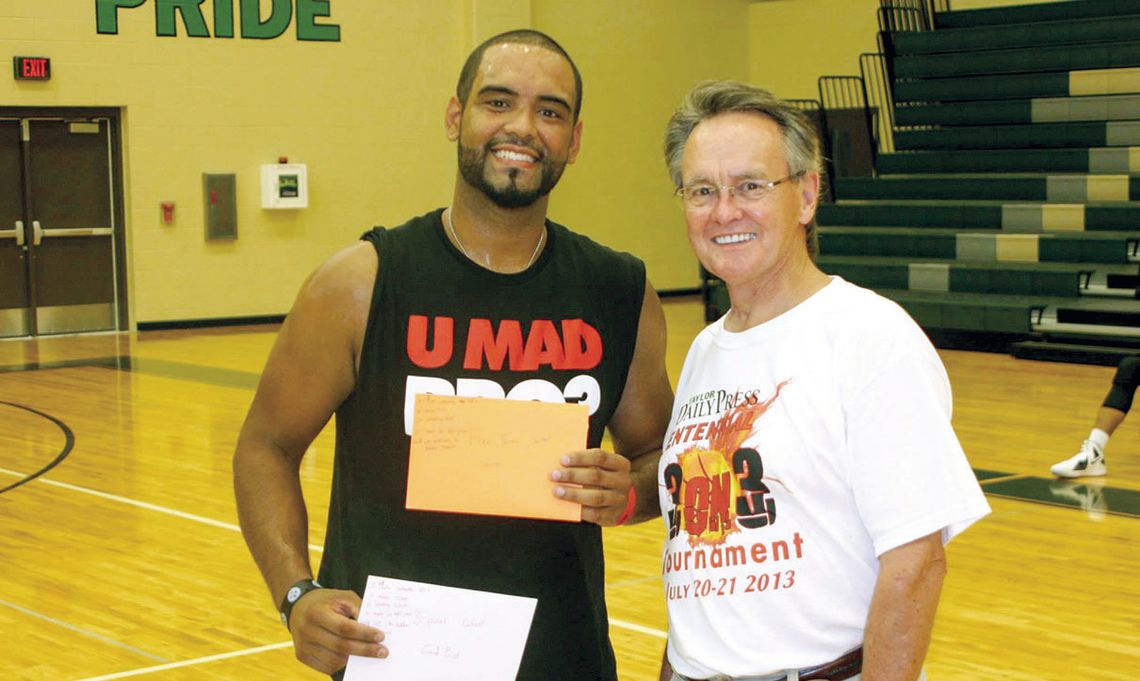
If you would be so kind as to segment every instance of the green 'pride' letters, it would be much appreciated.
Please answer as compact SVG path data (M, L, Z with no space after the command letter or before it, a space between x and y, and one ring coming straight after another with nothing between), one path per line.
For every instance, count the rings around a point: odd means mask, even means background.
M251 39L273 39L282 35L292 22L295 2L297 39L315 41L340 41L340 26L335 24L316 24L317 17L330 17L330 0L273 0L269 16L262 18L259 0L213 0L213 38L234 38L234 1L238 2L240 10L240 37ZM210 38L211 34L201 7L205 0L154 0L156 36L176 36L178 25L176 15L180 15L187 36ZM101 34L118 34L118 9L135 9L145 4L147 0L96 0L97 32Z

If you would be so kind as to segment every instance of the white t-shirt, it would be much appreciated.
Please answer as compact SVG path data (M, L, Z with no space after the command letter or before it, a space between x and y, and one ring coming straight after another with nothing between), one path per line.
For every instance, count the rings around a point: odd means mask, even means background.
M943 365L923 332L897 304L835 276L827 286L793 309L768 322L739 333L724 331L722 318L698 334L685 361L659 467L660 501L667 532L662 562L669 617L669 659L676 672L691 677L759 675L828 662L860 644L878 571L877 555L941 529L944 543L990 511L951 426L951 390Z

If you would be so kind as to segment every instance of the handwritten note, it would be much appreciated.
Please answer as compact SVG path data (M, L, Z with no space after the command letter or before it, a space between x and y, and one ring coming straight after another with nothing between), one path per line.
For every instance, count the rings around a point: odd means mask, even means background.
M420 394L416 396L410 456L406 507L412 509L573 521L581 521L581 505L555 498L549 473L559 467L560 455L586 447L589 409L583 404L554 403Z
M484 681L513 681L516 677L536 605L536 599L420 583L377 576L368 576L359 621L384 631L389 657L382 659L350 656L344 681L454 681L464 679Z

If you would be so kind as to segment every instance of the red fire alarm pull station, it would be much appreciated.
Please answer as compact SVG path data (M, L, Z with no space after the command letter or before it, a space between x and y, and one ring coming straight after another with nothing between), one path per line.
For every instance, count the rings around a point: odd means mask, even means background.
M162 214L162 222L168 225L172 223L174 215L175 205L174 201L165 201L160 203Z
M41 57L18 56L14 58L14 75L17 80L49 80L51 75L50 58Z

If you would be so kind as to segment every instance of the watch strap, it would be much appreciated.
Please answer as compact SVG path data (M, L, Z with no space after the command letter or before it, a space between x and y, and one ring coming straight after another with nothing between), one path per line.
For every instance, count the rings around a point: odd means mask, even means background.
M308 592L323 588L319 583L309 577L295 582L287 591L279 607L279 611L282 622L289 630L289 618L292 610L297 601Z

